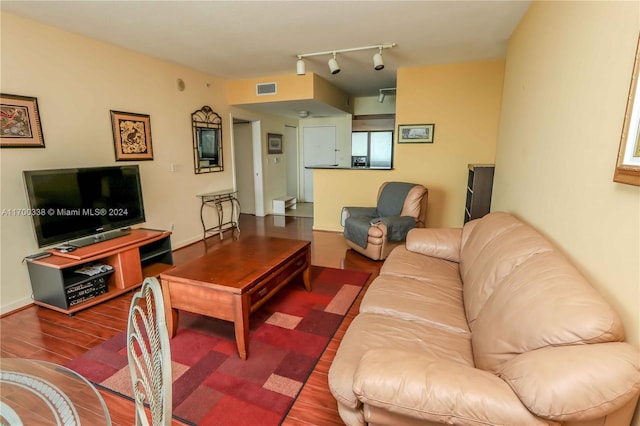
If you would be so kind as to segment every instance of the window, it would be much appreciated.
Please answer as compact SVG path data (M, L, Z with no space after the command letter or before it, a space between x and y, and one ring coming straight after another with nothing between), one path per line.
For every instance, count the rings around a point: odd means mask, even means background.
M352 133L352 167L367 168L392 168L393 135L393 131L357 131Z

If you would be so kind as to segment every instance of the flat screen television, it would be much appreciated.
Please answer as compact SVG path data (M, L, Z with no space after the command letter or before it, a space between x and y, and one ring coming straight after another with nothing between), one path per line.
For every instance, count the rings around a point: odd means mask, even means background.
M126 234L121 229L145 222L145 217L140 176L138 165L24 171L23 175L34 229L39 248L64 242L77 248Z

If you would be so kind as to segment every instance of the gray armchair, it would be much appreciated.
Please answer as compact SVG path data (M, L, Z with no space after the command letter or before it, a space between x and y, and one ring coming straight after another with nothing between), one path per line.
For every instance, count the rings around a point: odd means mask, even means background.
M347 245L356 251L374 260L385 260L390 251L398 245L403 243L409 230L418 227L425 227L426 207L428 196L428 189L420 184L400 182L385 182L380 186L376 207L343 207L341 224L344 228L344 235Z

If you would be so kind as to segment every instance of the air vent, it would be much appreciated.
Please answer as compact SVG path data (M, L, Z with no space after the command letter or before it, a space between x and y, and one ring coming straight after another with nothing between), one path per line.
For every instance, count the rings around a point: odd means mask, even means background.
M272 95L277 93L277 83L273 82L271 83L261 83L256 85L256 95L260 96L263 95Z

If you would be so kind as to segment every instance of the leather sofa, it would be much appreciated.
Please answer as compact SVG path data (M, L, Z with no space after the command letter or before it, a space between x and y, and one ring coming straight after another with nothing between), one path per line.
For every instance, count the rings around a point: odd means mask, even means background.
M340 416L347 425L518 425L617 426L630 424L640 391L640 352L625 341L623 325L618 315L557 248L532 228L513 216L500 211L467 223L460 229L414 229L409 232L405 245L395 248L382 265L380 274L366 290L358 314L347 329L329 371L329 387L338 404Z

